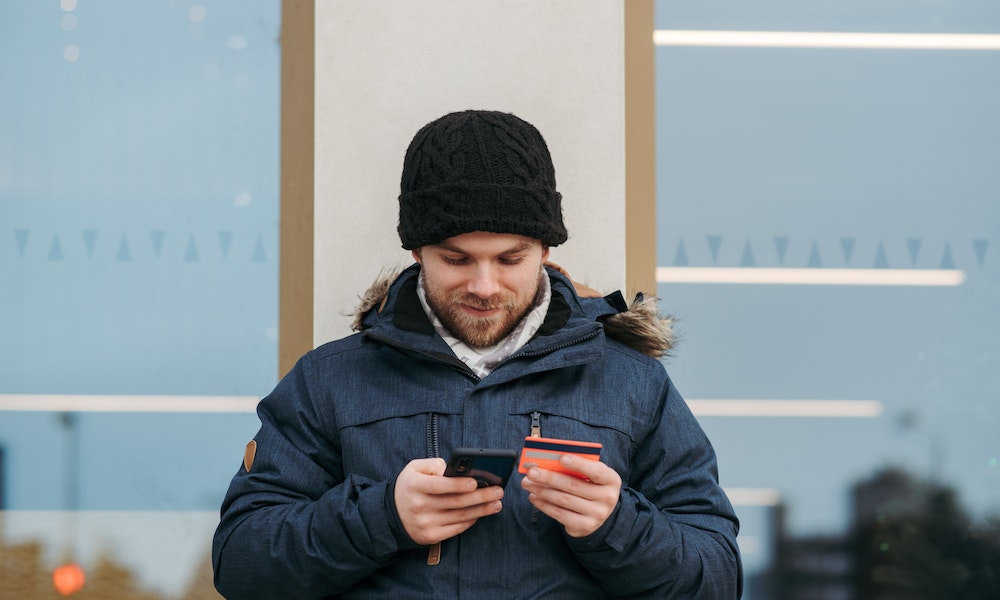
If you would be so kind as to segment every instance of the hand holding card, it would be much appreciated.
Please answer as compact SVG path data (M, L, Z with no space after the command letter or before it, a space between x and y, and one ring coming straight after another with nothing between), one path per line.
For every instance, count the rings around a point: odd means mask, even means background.
M563 454L572 454L588 460L599 460L602 447L600 443L537 437L525 437L524 445L520 457L518 472L523 474L527 472L531 465L541 468L566 474L583 479L589 479L578 472L568 470L560 464L559 460Z

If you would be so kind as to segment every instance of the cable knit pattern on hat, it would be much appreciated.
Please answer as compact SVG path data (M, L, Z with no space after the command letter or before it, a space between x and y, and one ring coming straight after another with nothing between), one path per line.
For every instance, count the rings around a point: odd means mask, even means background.
M565 242L568 236L562 219L561 196L556 189L554 167L544 139L534 126L511 114L492 111L464 111L446 115L426 125L416 134L406 153L402 172L398 230L403 248L410 249L433 244L453 236L474 231L517 234L538 239L550 247Z

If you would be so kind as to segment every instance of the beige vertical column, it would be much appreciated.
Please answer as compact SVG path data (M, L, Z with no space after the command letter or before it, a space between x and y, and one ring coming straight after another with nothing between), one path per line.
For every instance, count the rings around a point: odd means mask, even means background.
M349 317L360 296L381 271L410 263L396 236L398 184L404 150L418 127L450 111L475 108L509 111L537 125L551 147L570 240L552 251L552 259L570 271L574 278L600 290L655 291L655 239L652 0L420 0L310 0L283 0L282 178L280 368L282 375L304 351L349 332ZM301 130L312 119L312 132ZM312 43L311 56L303 47Z
M314 247L314 164L315 0L282 0L281 48L280 236L279 255L279 376L284 376L301 355L313 347L314 295L313 291Z
M626 288L629 293L643 292L647 294L656 294L656 202L655 111L655 68L653 36L655 27L653 0L628 1L624 2L625 12L624 28L625 76L625 157L626 179L625 185L626 237Z

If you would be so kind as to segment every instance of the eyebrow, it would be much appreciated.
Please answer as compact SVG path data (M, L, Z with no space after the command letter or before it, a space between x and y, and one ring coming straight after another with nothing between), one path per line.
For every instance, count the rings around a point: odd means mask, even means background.
M527 242L519 242L519 243L511 247L496 254L496 256L514 254L530 249L533 246ZM440 242L437 246L447 251L468 255L472 253L458 246L444 242Z

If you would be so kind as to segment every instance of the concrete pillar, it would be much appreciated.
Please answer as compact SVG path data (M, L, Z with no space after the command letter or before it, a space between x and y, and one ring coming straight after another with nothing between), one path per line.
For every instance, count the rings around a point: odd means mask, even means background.
M410 263L409 253L401 249L396 232L398 186L404 150L415 132L426 123L450 111L477 108L509 111L536 125L547 140L554 162L570 240L552 251L551 259L566 268L575 279L600 290L655 291L655 203L653 93L653 8L651 0L377 0L284 0L282 42L282 194L279 369L283 375L307 349L349 333L349 314L364 291L382 269Z

